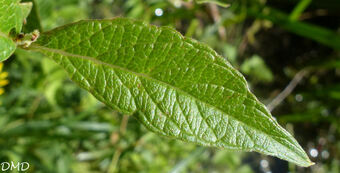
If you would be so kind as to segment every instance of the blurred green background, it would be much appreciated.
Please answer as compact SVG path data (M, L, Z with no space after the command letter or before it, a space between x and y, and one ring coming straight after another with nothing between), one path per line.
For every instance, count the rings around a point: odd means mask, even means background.
M118 16L128 17L142 20L149 23L161 26L171 26L186 36L194 38L209 45L232 63L234 67L241 71L247 79L251 89L260 100L265 103L282 126L292 133L316 164L308 168L302 168L278 159L256 153L233 152L200 146L158 136L148 131L132 117L120 114L108 108L68 79L65 72L49 59L39 54L18 49L14 56L5 62L3 70L7 72L9 84L3 87L5 91L0 97L0 162L11 161L25 161L31 163L28 172L54 172L59 173L78 172L82 173L93 172L236 172L244 173L259 172L289 172L340 173L340 22L340 0L270 0L242 0L226 1L230 6L226 8L211 4L198 4L194 1L172 0L36 0L32 15L27 22L26 31L39 27L39 23L34 23L35 14L41 19L41 28L45 31L64 24L87 18L112 18Z

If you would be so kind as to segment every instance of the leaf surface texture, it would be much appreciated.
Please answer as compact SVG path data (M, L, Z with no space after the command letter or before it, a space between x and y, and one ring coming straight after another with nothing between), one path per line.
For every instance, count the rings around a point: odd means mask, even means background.
M262 103L250 92L243 76L224 59L206 45L197 42L192 39L184 37L176 31L168 27L158 27L129 19L121 18L110 20L90 20L77 22L45 33L30 48L35 51L39 51L50 57L67 71L71 78L82 87L90 92L97 98L108 106L121 112L135 117L149 129L158 134L204 145L234 150L253 151L275 156L295 163L301 166L308 166L312 164L303 150L292 136L275 121Z

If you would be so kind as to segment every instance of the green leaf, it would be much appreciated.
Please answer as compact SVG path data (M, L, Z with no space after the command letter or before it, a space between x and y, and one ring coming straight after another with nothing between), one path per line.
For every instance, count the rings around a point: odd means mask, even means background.
M1 42L0 49L0 62L5 60L14 52L16 48L16 44L14 42L9 36L9 32L14 28L17 33L21 31L24 20L27 16L29 13L32 6L32 3L20 3L20 0L0 0L0 44Z
M31 45L30 49L41 52L50 57L67 71L71 78L83 88L89 91L98 99L110 107L126 114L132 115L152 131L158 134L204 145L233 150L254 151L278 157L292 162L302 166L309 166L313 164L294 138L276 122L262 103L250 92L243 76L231 66L228 62L207 46L185 37L169 27L158 27L146 24L142 22L121 18L117 18L113 20L87 20L64 26L42 34L39 40Z
M20 0L0 0L0 31L3 33L8 34L12 28L15 28L18 34L21 30L23 23L24 19L26 18L29 13L32 6L32 3L20 3Z
M32 8L32 4L31 2L27 2L25 3L21 3L19 4L22 12L22 14L21 18L22 22L20 28L18 28L17 32L20 32L22 27L23 22L28 16L29 15Z
M245 60L241 66L241 72L250 76L254 78L255 80L265 82L271 82L273 79L273 75L271 71L267 66L261 57L257 55L254 55L250 58Z
M12 54L13 54L16 48L16 47L15 43L11 39L6 36L4 36L0 34L0 62L4 61L5 60Z

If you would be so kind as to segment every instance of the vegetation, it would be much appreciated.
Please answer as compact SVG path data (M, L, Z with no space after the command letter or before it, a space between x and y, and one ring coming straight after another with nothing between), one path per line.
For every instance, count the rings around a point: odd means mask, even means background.
M2 9L0 18L16 12L14 23L0 26L0 57L4 62L4 69L0 76L0 91L6 91L0 97L0 161L28 161L31 165L30 172L160 172L282 172L290 171L335 172L339 170L339 105L339 37L337 33L339 17L336 12L340 9L340 4L329 5L324 1L303 0L298 2L264 1L253 0L232 2L220 1L184 1L176 0L80 1L76 0L68 1L37 0L8 8L11 12L7 14ZM210 131L209 124L222 123L215 119L208 120L207 126L190 127L201 131L194 138L185 127L176 129L174 122L184 122L176 118L163 124L162 116L155 122L149 122L144 117L153 117L153 112L176 116L176 111L163 104L182 106L192 101L214 105L199 118L209 115L236 118L231 124L242 123L237 130L225 129L236 138L233 144L228 140L217 142L218 130L227 125L223 123ZM168 42L175 42L167 54L174 58L174 66L180 69L186 62L179 55L187 49L182 45L191 44L197 49L187 48L189 57L199 58L198 63L186 63L188 68L200 69L199 64L209 64L211 60L205 61L204 56L211 56L228 71L208 67L205 78L175 78L168 66L161 64L150 64L142 59L149 43L158 46L151 49L157 56L147 56L160 60ZM224 103L227 93L216 96L213 92L191 89L200 82L227 83L223 86L239 93L230 102ZM207 46L192 41L188 36L207 44L228 60L237 69L245 74L250 88L275 116L276 120L290 132L289 134L273 121L269 112L249 93L245 82L239 73ZM140 96L127 94L123 88L108 87L109 93L119 90L123 95L116 101L102 89L114 78L109 70L121 75L111 85L120 81L129 89L140 92ZM140 20L124 19L85 21L62 27L46 33L41 32L75 21L88 18L102 19L122 16ZM145 127L159 134L211 146L223 147L230 150L211 148L162 137L149 131ZM235 149L252 150L282 158L293 163L254 153L241 153L229 151ZM124 65L130 56L128 47L132 45L137 45L133 65ZM158 97L174 92L177 102L158 102ZM67 74L77 83L107 105L121 111L116 112L96 100L93 96L70 81ZM307 169L293 165L306 166L310 165L304 148L316 164ZM240 102L246 103L245 112L251 112L254 120L241 111ZM120 39L119 28L128 33L116 49ZM150 32L136 42L137 33L145 30ZM249 105L254 105L265 113L256 115ZM194 56L195 50L206 52L200 56ZM153 40L156 33L163 33L158 40ZM172 27L186 36L186 40L176 32ZM151 68L155 68L155 74L146 72ZM261 143L264 139L272 139L266 144ZM159 28L148 24L171 27ZM117 51L107 53L108 47ZM189 105L191 111L200 110ZM290 134L294 134L301 147ZM118 38L107 43L108 38ZM119 58L115 62L107 58ZM137 100L132 104L130 96ZM229 83L227 79L236 74ZM134 83L136 75L140 82ZM215 81L211 76L220 76ZM3 5L10 1L0 1ZM183 91L192 95L188 97ZM279 133L281 138L275 139ZM26 34L20 34L21 29Z

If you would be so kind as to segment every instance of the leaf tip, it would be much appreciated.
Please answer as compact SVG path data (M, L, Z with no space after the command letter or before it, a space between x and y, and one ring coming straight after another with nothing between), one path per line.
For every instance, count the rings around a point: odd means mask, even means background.
M305 166L308 167L315 165L315 162L313 162L309 161L308 165Z
M315 165L315 162L313 162L308 158L302 163L297 163L298 166L305 167L309 167Z

